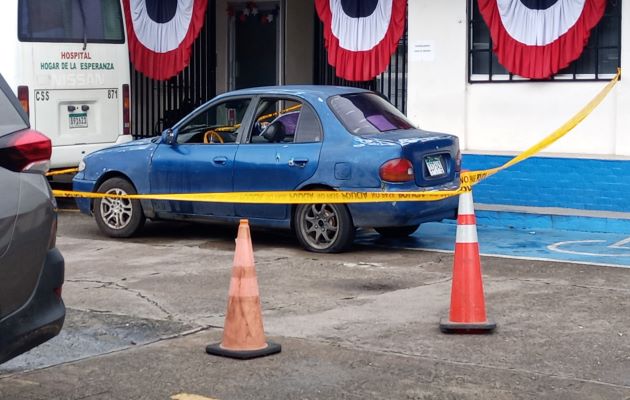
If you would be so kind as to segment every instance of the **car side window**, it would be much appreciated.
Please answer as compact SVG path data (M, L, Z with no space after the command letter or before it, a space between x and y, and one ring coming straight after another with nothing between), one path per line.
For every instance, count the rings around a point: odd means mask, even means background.
M305 103L302 106L297 128L295 142L303 143L314 142L318 142L322 141L323 133L322 127L319 119L312 107Z
M179 128L177 138L177 143L182 144L221 144L234 143L241 129L244 116L250 103L251 99L247 98L225 100L201 111L185 124Z
M258 144L281 143L292 143L296 141L298 127L303 111L303 104L293 99L271 98L262 98L258 103L253 125L247 143Z

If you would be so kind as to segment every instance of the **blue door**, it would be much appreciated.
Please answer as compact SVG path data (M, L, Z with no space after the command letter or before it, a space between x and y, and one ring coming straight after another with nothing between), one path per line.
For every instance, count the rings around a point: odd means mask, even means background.
M257 106L256 124L244 142L239 146L234 163L234 191L281 191L294 190L314 175L318 166L322 136L321 124L310 106L294 99L261 98ZM282 219L289 218L290 205L252 204L235 204L235 213L238 217L249 218Z
M151 193L185 193L208 192L231 192L234 160L238 144L176 144L172 145L164 144L159 145L153 157L151 171ZM234 209L232 203L221 203L166 201L156 200L154 203L155 211L189 215L210 216L234 216Z
M317 168L321 143L293 143L291 144L242 144L239 148L235 158L234 191L281 191L294 190L314 174ZM289 206L283 205L254 204L235 204L236 215L245 218L257 218L284 219L288 217Z
M174 130L174 143L161 143L154 153L151 165L150 182L152 193L192 193L215 192L231 192L233 188L233 172L235 156L237 152L239 135L245 124L249 105L251 101L251 97L239 97L222 100L196 111ZM155 200L154 207L157 212L196 216L227 217L234 215L234 207L232 203L165 201Z

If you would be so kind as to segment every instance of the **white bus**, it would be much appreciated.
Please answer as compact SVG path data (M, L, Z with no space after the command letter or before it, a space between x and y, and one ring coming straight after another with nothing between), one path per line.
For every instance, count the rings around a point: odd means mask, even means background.
M125 25L120 0L3 0L0 6L0 32L3 52L0 58L0 70L29 115L31 126L51 138L53 146L51 168L64 168L77 166L83 157L90 152L115 144L132 140L130 128L130 80L128 48L126 42Z

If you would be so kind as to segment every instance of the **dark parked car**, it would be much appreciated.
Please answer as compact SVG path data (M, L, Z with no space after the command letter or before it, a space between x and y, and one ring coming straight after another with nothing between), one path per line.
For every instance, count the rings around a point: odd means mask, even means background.
M57 335L62 327L65 315L65 308L61 295L64 273L64 260L56 245L57 218L55 201L44 173L48 168L51 151L51 141L44 135L30 128L27 115L4 80L0 75L0 364L35 347Z
M460 156L458 141L455 136L416 129L396 108L376 93L356 88L319 86L287 86L246 89L223 94L197 109L159 137L141 140L95 152L84 158L73 181L75 190L119 194L317 190L380 191L422 191L434 189L455 189L459 186ZM438 201L355 204L319 204L289 205L214 203L153 200L77 199L81 212L95 215L98 226L105 234L115 237L130 237L141 228L146 218L196 220L236 223L242 218L248 218L253 226L291 228L306 249L317 252L336 252L345 249L353 240L355 227L374 228L385 236L404 236L413 233L421 223L456 217L458 197Z

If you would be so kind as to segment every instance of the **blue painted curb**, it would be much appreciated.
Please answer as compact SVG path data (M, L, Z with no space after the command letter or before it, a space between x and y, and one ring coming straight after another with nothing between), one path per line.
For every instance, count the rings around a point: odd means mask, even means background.
M496 226L510 228L530 230L535 229L555 229L573 231L615 233L630 233L630 220L626 219L602 218L581 216L565 215L549 215L525 213L502 211L476 211L477 225Z

